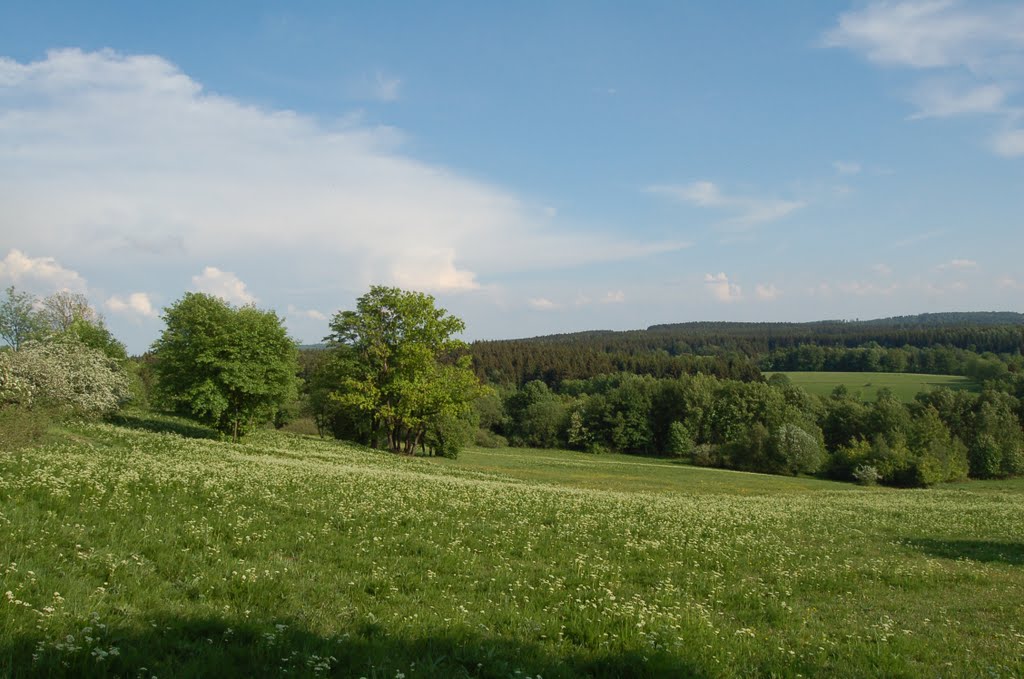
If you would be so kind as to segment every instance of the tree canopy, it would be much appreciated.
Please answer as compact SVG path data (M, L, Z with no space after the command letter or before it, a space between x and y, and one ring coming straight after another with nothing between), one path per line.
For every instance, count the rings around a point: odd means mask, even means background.
M167 405L213 426L237 440L252 424L272 419L278 409L295 396L298 369L296 344L287 334L280 318L273 311L263 311L251 306L235 307L220 298L202 293L186 293L184 297L166 309L163 317L167 326L153 346L159 393Z
M328 338L340 367L340 383L331 396L338 403L361 414L369 429L369 441L376 446L383 437L390 449L410 454L423 445L428 433L468 411L479 390L479 383L472 371L466 344L453 337L464 329L464 322L436 305L433 296L391 287L375 286L358 300L356 309L337 313L330 322L332 333Z

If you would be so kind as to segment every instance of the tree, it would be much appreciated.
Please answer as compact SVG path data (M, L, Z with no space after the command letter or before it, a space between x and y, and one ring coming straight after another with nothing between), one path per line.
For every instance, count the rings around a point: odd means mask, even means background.
M452 337L465 329L464 322L436 305L432 295L373 285L368 293L358 299L356 309L336 313L330 324L332 334L327 337L338 357L346 363L345 375L332 396L338 403L362 413L370 428L370 440L374 446L384 437L390 450L411 454L420 446L431 427L450 422L470 408L479 391L479 383L473 372L465 343Z
M298 367L296 344L287 334L280 318L273 311L262 311L252 306L235 307L215 296L201 293L186 293L184 297L166 309L163 316L167 326L153 346L158 392L169 406L215 427L223 433L230 433L235 442L253 423L270 421L281 406L296 396Z
M85 321L94 325L102 325L102 318L92 307L84 295L64 290L50 295L43 300L39 315L48 330L53 333L62 333L68 331L76 321Z
M13 285L6 289L6 299L0 303L0 338L17 352L23 343L39 335L42 329L42 322L35 309L37 299L30 293L17 291Z

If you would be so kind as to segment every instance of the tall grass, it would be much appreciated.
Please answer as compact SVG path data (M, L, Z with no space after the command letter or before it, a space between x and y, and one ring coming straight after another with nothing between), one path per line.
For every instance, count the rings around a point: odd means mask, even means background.
M554 477L518 479L474 466L411 459L278 432L260 432L241 446L162 431L138 422L134 429L106 424L76 425L61 441L0 456L0 676L204 676L529 677L614 676L1021 676L1024 672L1024 571L1021 563L1024 504L1012 489L986 490L977 482L950 491L834 490L826 484L787 485L782 493L759 485L757 494L700 491L699 476L651 492L567 486ZM744 482L746 474L722 474L715 483ZM702 476L708 471L681 467L672 472ZM613 474L614 466L594 467L591 474Z

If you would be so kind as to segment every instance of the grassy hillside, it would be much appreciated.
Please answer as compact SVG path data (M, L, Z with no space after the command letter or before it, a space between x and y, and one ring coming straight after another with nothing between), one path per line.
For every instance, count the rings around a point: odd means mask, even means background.
M153 420L135 426L177 428L191 437L104 425L75 425L45 448L0 455L0 591L0 676L230 676L503 677L638 676L1021 676L1024 672L1024 597L1023 488L1015 482L965 484L952 490L892 491L697 469L656 461L544 451L471 451L458 461L414 460L293 435L259 433L240 446L206 440L202 429Z
M793 384L801 387L810 393L821 395L829 395L837 385L845 385L851 394L858 395L865 401L874 401L879 389L884 388L891 389L898 398L905 402L911 402L917 393L930 390L941 386L953 389L976 389L977 385L968 378L960 376L903 373L855 372L783 372ZM773 373L765 373L766 377Z

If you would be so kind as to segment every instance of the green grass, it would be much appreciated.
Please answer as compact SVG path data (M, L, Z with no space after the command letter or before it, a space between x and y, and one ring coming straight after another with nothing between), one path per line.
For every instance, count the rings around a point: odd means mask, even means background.
M801 387L810 393L824 396L829 395L836 386L845 385L851 393L865 401L874 401L880 388L890 388L902 402L911 402L918 393L940 387L958 389L977 390L977 384L968 378L959 376L905 373L847 372L781 372L795 385ZM765 373L766 377L773 373Z
M635 455L613 454L593 455L576 451L514 448L484 449L472 448L462 452L457 460L435 459L437 464L458 468L505 475L526 481L570 487L627 492L721 493L742 495L795 493L816 490L844 491L858 489L855 485L814 479L773 476L699 467L680 461L655 458L639 458Z
M239 446L204 438L209 432L187 423L138 416L114 425L71 425L50 445L0 455L0 676L176 676L555 677L595 676L804 677L1024 676L1024 507L1022 482L970 483L929 491L884 490L693 468L666 461L548 451L472 450L456 461L410 459L280 432L259 432Z

